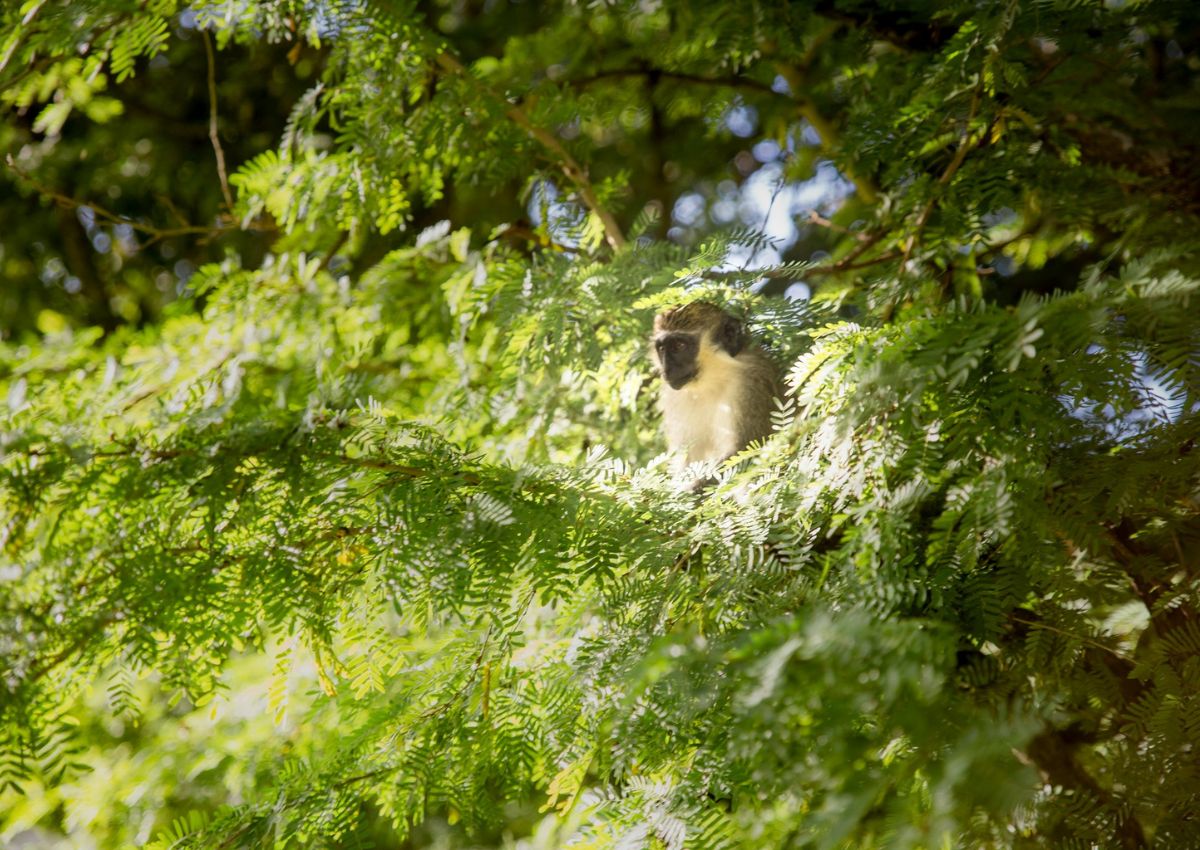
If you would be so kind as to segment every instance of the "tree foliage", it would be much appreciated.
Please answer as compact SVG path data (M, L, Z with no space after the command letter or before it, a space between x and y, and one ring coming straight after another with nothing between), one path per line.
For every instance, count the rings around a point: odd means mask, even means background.
M545 3L29 0L0 12L0 99L6 107L0 362L0 837L58 846L247 847L1056 848L1200 847L1200 454L1198 10L1189 2L1067 2ZM676 487L663 454L644 340L656 309L702 298L744 316L785 368L791 390L772 437L730 460L701 497Z

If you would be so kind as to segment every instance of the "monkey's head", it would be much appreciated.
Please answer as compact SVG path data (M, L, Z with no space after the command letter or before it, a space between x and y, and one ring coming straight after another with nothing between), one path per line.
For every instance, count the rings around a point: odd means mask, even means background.
M656 316L652 341L653 356L665 381L673 390L678 390L697 378L705 360L712 356L737 357L745 345L745 333L741 322L715 305L704 302L695 302L684 306L669 309Z

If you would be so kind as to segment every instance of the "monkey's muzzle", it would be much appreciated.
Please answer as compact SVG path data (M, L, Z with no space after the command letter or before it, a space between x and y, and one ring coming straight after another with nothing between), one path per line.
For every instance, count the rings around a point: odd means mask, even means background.
M664 377L669 386L675 390L679 390L692 381L696 376L699 370L695 366L672 369L669 365L664 371Z

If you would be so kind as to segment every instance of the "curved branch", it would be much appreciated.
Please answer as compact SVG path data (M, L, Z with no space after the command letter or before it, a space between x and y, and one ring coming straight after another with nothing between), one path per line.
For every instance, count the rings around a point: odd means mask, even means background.
M6 165L19 179L28 184L41 195L52 200L61 207L72 209L87 207L99 218L111 224L125 225L150 237L149 241L138 246L144 248L164 238L186 235L202 235L210 237L237 230L249 230L270 231L273 227L252 222L245 226L230 222L210 226L185 224L175 227L164 228L142 222L117 213L93 201L71 197L44 185L16 165L14 158L9 153L5 161Z
M960 141L950 163L937 180L937 187L939 191L948 185L964 162L969 152L984 142L990 134L994 118L977 138L972 138L971 125L977 114L981 102L982 84L975 89ZM903 257L906 265L912 252L919 242L925 227L939 199L936 193L922 209L906 244Z
M855 262L856 257L860 255L861 251L853 252L837 262L821 265L817 265L807 269L783 269L741 270L730 272L707 272L702 275L705 279L718 280L729 280L751 278L761 278L769 280L787 280L799 282L807 278L824 276L859 270L898 259L902 256L900 250L891 250L870 258ZM861 248L867 244L862 242Z
M822 146L827 152L840 146L839 135L831 120L818 110L815 103L801 94L806 85L807 76L805 68L778 61L775 68L788 84L797 105L798 112L813 128L820 138ZM865 203L872 204L878 200L879 192L871 180L848 169L843 169L846 177L854 184L859 196Z
M1075 757L1071 743L1060 730L1046 729L1034 737L1026 747L1024 755L1050 783L1090 795L1110 813L1116 825L1115 836L1123 850L1141 850L1149 846L1144 829L1134 814L1125 810L1121 803L1090 774L1084 768Z
M207 85L210 105L209 136L216 158L217 170L222 192L227 208L232 212L234 203L228 180L224 153L219 137L219 132L216 85L215 76L215 60L211 37L206 29L201 29L202 40L204 44L207 62Z
M738 89L780 97L784 96L769 85L753 79L736 76L708 77L701 75L662 69L655 67L630 67L602 70L588 76L567 80L572 86L585 87L593 83L605 80L633 77L646 78Z
M475 78L462 63L447 52L440 52L436 58L437 64L444 70L450 73L463 76L475 87L502 105L505 115L524 130L553 156L563 173L575 186L585 206L599 218L604 229L606 241L615 251L623 248L627 242L613 214L601 205L584 167L579 163L553 134L541 127L536 126L519 106L512 104L481 81Z

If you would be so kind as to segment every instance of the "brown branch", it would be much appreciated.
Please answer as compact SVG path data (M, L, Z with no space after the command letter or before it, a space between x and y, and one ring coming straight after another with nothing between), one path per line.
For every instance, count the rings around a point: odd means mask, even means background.
M807 74L807 67L801 67L778 61L775 66L777 71L787 82L800 114L813 128L820 137L822 148L828 152L838 148L840 144L839 135L831 120L822 114L813 102L801 93L806 88ZM843 168L843 173L855 186L859 196L865 203L872 204L878 200L878 190L871 181L847 168Z
M661 69L652 67L633 67L602 70L585 77L567 80L572 86L583 87L608 79L635 77L643 77L752 91L759 94L767 94L777 97L783 96L769 85L753 79L736 76L708 77L702 75Z
M891 261L900 257L900 251L892 250L872 258L858 262L851 262L852 256L848 255L842 260L827 266L816 267L806 272L810 276L822 276L856 270Z
M473 685L486 656L487 651L492 634L493 628L490 624L484 635L467 679L450 697L428 708L419 715L420 719L427 719L445 714L448 710L467 696Z
M73 656L81 652L96 635L96 633L101 632L116 620L115 615L109 614L96 619L93 630L82 633L72 642L41 664L32 668L20 681L23 686L35 683L67 661Z
M345 245L348 240L350 235L348 231L342 231L338 237L322 259L318 267L318 271L326 271L337 252Z
M156 193L155 197L165 206L180 226L188 226L187 218L183 214L169 196L160 193Z
M121 410L122 414L127 413L142 402L169 388L166 384L151 386L141 392L123 406ZM228 349L218 360L194 376L191 380L196 382L208 377L222 368L234 357L235 353L232 349Z
M1178 535L1173 530L1170 534L1180 565L1186 573L1191 574L1192 570L1190 569L1188 559L1185 555L1182 544Z
M558 138L545 129L535 125L520 107L512 104L470 73L461 63L447 52L441 52L435 60L444 71L464 77L475 87L502 105L505 115L524 130L554 157L563 173L575 186L585 206L598 217L604 229L606 241L615 251L623 248L627 242L613 214L601 205L584 167L567 151Z
M978 139L973 140L970 126L976 115L981 101L981 90L978 86L973 93L972 100L960 142L953 158L938 180L937 185L942 188L947 185L962 165L969 151L987 136L991 128L990 123ZM925 227L938 201L938 195L936 193L926 204L920 213L904 249L902 265L907 264L912 252L918 243Z
M98 217L114 224L123 224L141 232L160 238L165 236L195 233L209 233L218 228L190 225L173 228L160 228L142 223L116 213L97 203L68 196L42 184L17 166L13 157L10 153L6 158L6 166L22 180L30 185L40 194L69 209L87 207Z
M983 243L978 256L985 257L996 253L1023 239L1033 236L1040 226L1040 221L1036 219L1010 236L993 243Z
M493 237L517 243L531 243L539 247L560 253L575 253L579 248L555 242L546 234L521 223L510 223L504 225Z
M425 478L430 476L431 470L420 467L367 457L354 457L341 454L339 455L323 455L324 459L331 459L349 465L402 475L409 478ZM449 474L468 486L477 486L482 483L482 479L477 473L465 471L456 471Z
M1133 813L1124 811L1111 792L1101 786L1075 758L1072 745L1061 730L1047 729L1034 737L1025 749L1024 757L1035 765L1046 781L1064 788L1088 793L1109 811L1115 822L1116 837L1124 850L1143 850L1149 846L1144 830Z
M703 278L715 280L727 280L750 277L770 279L790 279L801 280L805 278L839 274L845 272L858 270L894 260L901 256L901 251L893 250L859 262L852 261L861 251L852 252L841 260L834 263L818 266L805 270L779 270L775 269L759 270L741 270L733 272L705 272Z
M209 127L209 136L216 156L217 170L223 196L228 210L232 212L234 205L232 194L229 185L224 154L219 137L217 94L215 76L215 59L211 38L207 29L200 29L205 49L207 61L207 83L210 106Z
M253 222L244 227L232 222L208 226L186 224L181 226L164 228L144 223L112 211L96 202L72 197L57 191L41 183L17 166L10 153L5 160L7 166L16 176L43 196L68 209L87 208L98 218L117 225L125 225L150 237L149 241L140 245L143 249L164 238L186 235L201 235L212 237L228 232L240 230L270 231L274 227Z
M1165 592L1165 584L1150 573L1143 564L1148 555L1141 551L1134 551L1137 544L1133 539L1134 530L1128 521L1123 521L1115 526L1105 529L1104 536L1111 546L1110 555L1126 575L1135 593L1145 606L1154 621L1155 606Z
M672 181L665 175L664 168L667 158L664 153L671 144L664 121L664 113L658 99L658 78L649 77L644 80L645 103L649 113L648 160L648 170L647 193L650 199L643 210L657 212L656 219L651 225L648 220L647 233L658 240L665 239L670 225L674 194L671 185Z
M86 463L91 461L141 457L156 460L170 460L187 456L195 456L198 450L190 449L156 449L140 446L134 440L122 441L114 440L112 444L118 448L91 451L81 460ZM323 453L313 455L314 458L366 469L401 475L410 479L429 478L435 470L373 457ZM25 449L9 449L10 453L18 452L29 457L49 457L55 454L73 455L62 447L51 449L34 447ZM478 486L484 481L478 473L464 470L448 471L447 476L456 479L469 486ZM138 396L133 403L141 402L147 396Z
M867 238L861 240L860 244L851 250L842 258L837 262L841 264L851 263L881 240L887 235L887 230L883 229L879 229L867 235Z
M860 231L853 231L848 228L841 226L822 216L814 210L810 210L809 215L804 221L833 231L839 233L851 236L859 242L867 242L872 240L872 236L866 232Z

